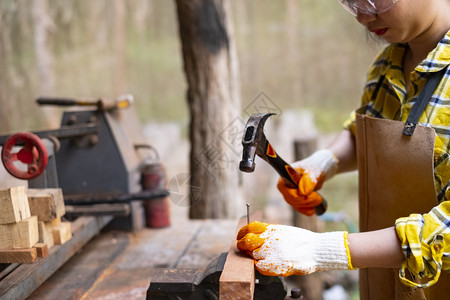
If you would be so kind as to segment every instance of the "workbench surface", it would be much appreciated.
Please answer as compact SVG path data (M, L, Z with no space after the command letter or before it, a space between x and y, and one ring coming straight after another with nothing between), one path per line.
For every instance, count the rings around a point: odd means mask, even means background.
M190 268L198 270L204 268L215 258L222 253L228 251L236 230L237 220L189 220L185 218L171 219L171 227L159 229L145 229L136 233L109 231L103 232L95 237L34 292L28 299L144 299L152 276L158 268Z

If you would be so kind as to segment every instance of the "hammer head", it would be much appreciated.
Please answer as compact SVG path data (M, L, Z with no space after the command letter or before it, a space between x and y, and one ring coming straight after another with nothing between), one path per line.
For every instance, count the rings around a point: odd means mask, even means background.
M248 121L246 125L244 130L244 134L242 140L243 150L243 154L242 159L239 165L239 169L244 172L253 172L255 168L255 156L256 154L264 159L264 148L266 144L267 140L265 136L263 131L266 120L276 113L259 113L251 116Z

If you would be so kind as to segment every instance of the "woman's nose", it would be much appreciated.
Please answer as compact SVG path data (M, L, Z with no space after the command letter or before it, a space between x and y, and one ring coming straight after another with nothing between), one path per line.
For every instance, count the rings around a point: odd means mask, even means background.
M376 15L367 13L360 11L358 11L357 14L356 18L359 23L365 26L370 22L374 21L376 19Z

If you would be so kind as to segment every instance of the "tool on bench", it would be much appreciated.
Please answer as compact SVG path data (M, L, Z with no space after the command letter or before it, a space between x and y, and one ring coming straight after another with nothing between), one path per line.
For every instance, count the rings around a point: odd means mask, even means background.
M298 183L293 179L298 177L298 172L281 158L275 151L267 139L264 133L264 127L266 120L271 116L276 114L272 113L258 113L251 116L245 126L243 138L242 137L243 153L242 160L239 165L240 170L244 172L253 172L255 168L255 156L257 155L270 164L279 174L285 181L288 186L298 188ZM319 205L315 207L315 212L317 215L321 215L326 211L327 205L326 201L322 196L322 201Z
M146 299L156 300L177 299L185 299L206 300L219 299L219 293L220 279L227 257L227 252L221 254L210 262L206 268L197 269L156 269L153 275L147 292ZM256 271L255 272L256 279L253 299L259 300L285 299L287 287L284 278L273 276L265 276Z

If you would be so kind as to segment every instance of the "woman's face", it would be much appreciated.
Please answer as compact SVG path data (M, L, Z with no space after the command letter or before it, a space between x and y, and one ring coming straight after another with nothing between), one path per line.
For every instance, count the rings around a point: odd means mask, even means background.
M430 27L436 18L436 3L440 1L430 0L399 0L392 8L385 12L377 15L371 15L362 13L358 13L357 20L371 32L391 43L409 43L421 37Z

